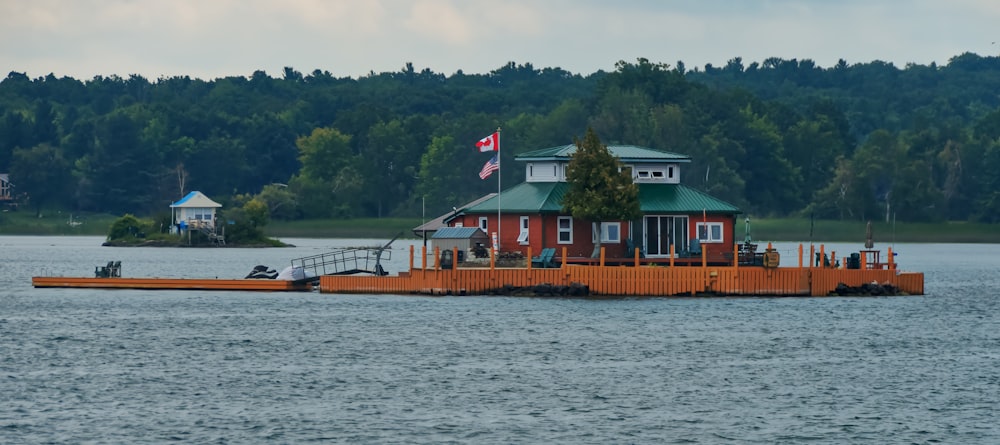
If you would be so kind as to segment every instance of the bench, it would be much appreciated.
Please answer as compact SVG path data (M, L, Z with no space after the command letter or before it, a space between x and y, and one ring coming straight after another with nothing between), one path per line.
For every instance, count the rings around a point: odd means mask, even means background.
M543 248L539 256L532 257L531 261L532 267L547 268L553 268L557 267L554 261L554 257L556 252L556 248Z

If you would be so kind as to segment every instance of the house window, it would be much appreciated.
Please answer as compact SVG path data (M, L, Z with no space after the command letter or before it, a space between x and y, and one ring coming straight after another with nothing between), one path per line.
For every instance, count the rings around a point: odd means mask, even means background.
M560 216L558 219L558 244L572 244L572 217L564 216Z
M621 243L621 222L601 222L601 243ZM592 227L592 241L596 242L596 223Z
M673 179L674 177L674 166L670 166L667 170L667 175L668 179Z
M520 216L520 231L517 240L518 244L524 245L528 244L529 230L528 231L529 223L529 216Z
M697 223L696 227L698 235L698 239L703 243L719 243L723 242L723 223L714 222L712 223Z
M488 233L488 221L487 217L480 217L479 220L479 227L483 232Z

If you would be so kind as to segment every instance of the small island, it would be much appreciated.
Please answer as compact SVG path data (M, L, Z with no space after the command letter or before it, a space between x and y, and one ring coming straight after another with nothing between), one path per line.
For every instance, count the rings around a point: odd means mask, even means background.
M222 205L210 199L199 191L193 191L170 205L171 213L148 219L140 219L128 213L112 223L103 246L126 247L142 246L151 247L295 247L279 240L266 237L262 231L270 218L266 204L255 198L246 199L243 205L221 212Z

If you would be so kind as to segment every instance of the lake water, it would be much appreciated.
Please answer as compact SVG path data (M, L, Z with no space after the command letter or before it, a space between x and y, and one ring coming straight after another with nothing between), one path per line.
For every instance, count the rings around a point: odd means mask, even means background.
M288 239L296 249L108 248L95 237L0 237L0 443L307 443L765 443L1000 443L1000 257L998 245L896 244L900 268L926 272L926 296L867 298L644 298L612 300L173 291L33 289L29 282L32 275L90 276L95 266L121 259L123 276L243 277L257 263L280 269L296 258L347 246L373 246L385 241ZM408 241L396 241L386 269L395 273L408 264ZM795 244L779 244L785 264L794 263ZM827 245L841 257L861 245Z

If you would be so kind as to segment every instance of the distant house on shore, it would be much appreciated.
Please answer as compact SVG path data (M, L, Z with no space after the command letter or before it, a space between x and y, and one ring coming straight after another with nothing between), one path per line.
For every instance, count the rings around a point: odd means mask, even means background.
M181 199L171 204L172 218L173 225L171 229L172 233L183 233L190 228L206 228L214 231L216 219L216 209L221 208L222 205L210 199L199 191L192 191Z
M0 202L8 202L13 201L13 194L12 190L13 186L10 182L8 173L0 173Z

